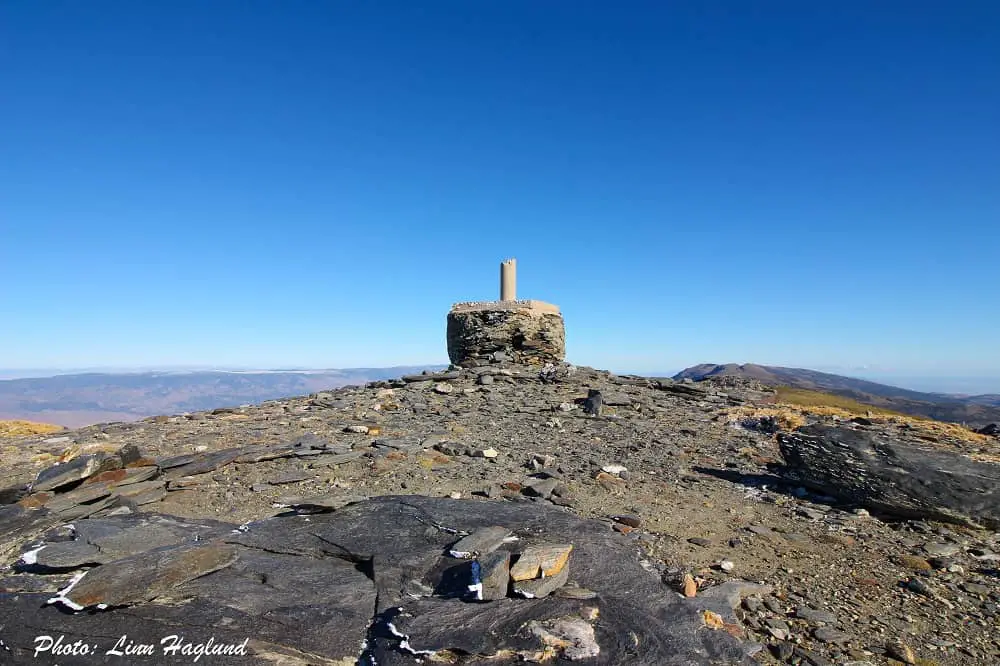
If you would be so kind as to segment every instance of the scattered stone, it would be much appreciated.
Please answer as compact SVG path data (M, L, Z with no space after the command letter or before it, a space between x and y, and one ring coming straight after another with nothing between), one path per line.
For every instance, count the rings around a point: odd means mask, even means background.
M541 479L530 479L523 484L523 492L528 495L544 498L549 498L561 483L558 479L550 478L545 478Z
M366 452L362 450L330 455L323 455L310 462L310 467L331 467L341 465L356 460L365 456Z
M906 586L909 590L923 596L934 599L938 598L937 593L919 577L913 577L907 581Z
M285 497L277 500L276 505L293 509L296 513L305 514L326 513L336 510L353 503L364 501L366 497L359 495L326 494L313 496L299 497Z
M545 655L554 653L569 661L578 661L595 658L600 654L600 647L596 639L593 625L582 618L561 618L556 620L543 623L532 621L528 626L529 631L540 640L544 647L540 654L532 656L526 660L533 661L544 661Z
M68 462L58 464L40 471L30 488L35 492L60 489L99 473L121 467L121 460L117 457L102 453L96 453L76 457Z
M527 580L523 579L519 580L515 579L513 585L515 593L525 598L531 599L538 598L544 598L564 585L568 580L569 568L564 565L551 575L541 577Z
M297 483L314 478L313 475L305 472L290 472L268 480L269 485L283 485Z
M169 491L183 490L202 486L212 481L207 473L201 475L180 477L167 481L166 488Z
M982 597L987 597L991 594L992 590L989 586L966 581L966 582L961 583L961 588L968 593Z
M344 428L345 433L346 432L358 434L369 434L370 430L368 426L362 425L349 425Z
M600 416L602 411L603 397L601 391L594 389L590 389L587 397L583 404L583 409L586 414L593 416Z
M955 544L945 543L928 543L923 546L923 550L931 556L946 557L950 557L956 554L961 550L959 546Z
M558 545L548 545L530 546L521 553L511 569L511 577L516 583L541 577L551 577L563 570L573 549L573 544L560 544Z
M490 448L486 448L488 449L478 450L473 453L473 457L478 457L490 459L498 458L499 453L496 449Z
M561 598L577 600L588 600L597 598L598 594L592 590L572 584L568 584L561 587L554 592L554 596Z
M821 511L816 510L805 507L801 507L796 510L796 513L811 520L823 520L827 515Z
M682 582L682 592L685 597L692 598L696 596L698 591L698 586L691 574L685 573Z
M488 554L498 549L511 534L509 528L498 526L491 526L477 529L471 534L461 539L453 545L450 551L451 557L462 558L471 558Z
M495 550L480 557L482 584L482 597L484 601L490 601L502 599L507 596L510 583L510 552L502 550Z
M191 476L214 471L231 463L243 453L241 448L229 448L212 452L198 453L187 456L174 458L156 463L162 469L166 469L169 464L170 470L165 477L169 480L183 476Z
M837 617L831 612L812 608L807 606L801 606L796 609L795 613L797 617L813 624L837 624Z
M627 526L634 528L638 528L642 525L642 519L638 516L630 514L621 514L612 516L612 520Z

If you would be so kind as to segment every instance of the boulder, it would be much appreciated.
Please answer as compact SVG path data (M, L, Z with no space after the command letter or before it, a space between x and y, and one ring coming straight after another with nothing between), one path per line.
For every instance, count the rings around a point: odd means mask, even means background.
M179 634L188 645L228 646L230 654L206 653L212 664L373 663L388 666L459 658L463 664L511 665L540 655L605 664L669 665L748 664L759 647L704 622L708 610L734 622L741 591L719 586L719 594L684 600L643 567L633 544L598 521L581 519L548 505L457 500L416 496L388 496L351 504L328 513L277 516L239 526L146 514L79 521L75 530L45 535L41 541L82 542L76 553L65 547L58 554L59 574L19 573L18 594L0 593L0 626L4 627L5 664L56 663L51 653L35 657L37 635L61 636L65 645L80 641L95 648L97 656L67 657L58 664L118 663L105 655L122 635L133 645L153 645L152 652L128 654L127 662L136 665L191 663L192 654L164 653L163 637ZM560 575L573 577L567 590L587 590L587 594L554 594L541 599L503 596L510 556L538 554L538 569L555 570L568 549L554 550L550 544L572 545L572 566L559 568ZM470 560L457 560L447 553L459 539L483 528L503 528L520 536L484 558L489 591L482 601L470 600L465 589ZM66 570L78 563L91 567L77 573L66 586ZM27 518L13 514L6 519L12 524ZM20 548L39 548L34 538Z
M778 435L781 452L786 464L784 473L789 480L821 493L834 496L846 502L897 517L937 520L981 528L1000 529L1000 465L978 461L941 448L900 443L879 432L816 424Z

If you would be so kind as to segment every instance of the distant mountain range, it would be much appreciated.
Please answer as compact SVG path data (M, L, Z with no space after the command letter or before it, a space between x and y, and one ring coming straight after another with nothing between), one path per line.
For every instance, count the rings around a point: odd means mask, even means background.
M22 419L71 427L114 421L130 421L156 415L184 413L259 402L396 377L442 366L400 366L385 368L364 368L313 370L187 371L116 373L87 373L0 380L0 419Z
M782 386L826 392L850 398L859 402L912 415L929 417L938 420L981 426L993 422L1000 422L1000 394L961 396L939 393L920 392L891 386L870 381L805 369L749 364L700 364L686 369L675 375L675 379L690 379L698 381L715 376L737 376L754 379L771 386Z

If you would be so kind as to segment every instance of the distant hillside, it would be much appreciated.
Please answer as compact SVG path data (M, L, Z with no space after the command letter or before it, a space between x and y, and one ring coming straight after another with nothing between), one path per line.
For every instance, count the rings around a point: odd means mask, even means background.
M993 422L1000 422L1000 395L962 396L919 392L860 379L803 369L749 364L702 364L685 369L676 375L675 379L691 379L696 381L715 376L737 376L755 379L765 384L832 393L866 404L893 411L945 421L981 426Z
M310 371L207 371L185 372L97 373L61 375L49 377L0 380L0 419L18 419L56 424L68 427L79 427L93 423L136 420L150 416L208 410L312 393L349 385L358 385L420 371L433 366L338 369Z

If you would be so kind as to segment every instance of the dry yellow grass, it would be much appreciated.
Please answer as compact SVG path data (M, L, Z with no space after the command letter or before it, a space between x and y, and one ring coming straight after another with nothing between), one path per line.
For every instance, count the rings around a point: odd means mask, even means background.
M738 423L753 419L773 418L783 430L792 430L806 424L806 419L802 410L788 405L774 405L765 407L743 406L725 409L725 415L730 423Z
M864 404L845 397L814 391L784 387L777 387L777 407L784 407L819 416L832 416L850 418L861 415L869 418L878 423L887 423L893 425L907 425L914 429L918 435L925 435L931 438L950 438L982 444L994 443L991 438L977 433L959 424L939 421L924 417L903 414L895 411Z
M792 430L805 424L812 417L834 417L847 419L863 415L874 423L895 426L904 425L909 427L914 434L932 441L945 440L957 440L982 445L995 445L995 439L977 433L959 424L936 421L926 418L904 415L855 402L839 396L831 396L830 404L819 404L827 394L793 389L791 393L785 393L784 398L802 398L806 404L780 401L782 396L779 392L779 403L759 407L745 405L724 410L724 416L729 423L737 423L769 417L774 418L783 430ZM992 460L996 455L974 453L974 457Z
M62 426L38 423L21 420L0 420L0 438L7 438L27 436L52 433L64 430Z
M832 408L851 414L852 416L861 415L867 416L868 414L901 416L914 419L920 419L921 417L908 416L899 412L865 404L843 396L811 390L781 386L776 388L776 401L779 403L803 407Z

